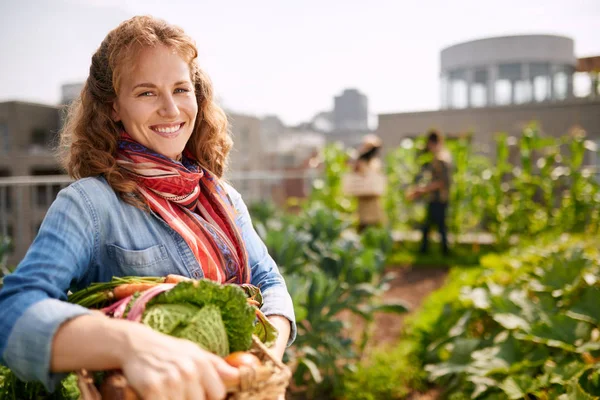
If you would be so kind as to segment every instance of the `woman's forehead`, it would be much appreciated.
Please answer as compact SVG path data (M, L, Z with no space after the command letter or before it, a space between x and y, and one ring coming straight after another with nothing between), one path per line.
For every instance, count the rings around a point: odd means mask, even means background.
M123 61L120 70L119 76L121 83L138 84L132 82L139 82L151 80L172 80L173 82L184 81L191 81L190 65L186 58L175 49L164 45L140 48Z

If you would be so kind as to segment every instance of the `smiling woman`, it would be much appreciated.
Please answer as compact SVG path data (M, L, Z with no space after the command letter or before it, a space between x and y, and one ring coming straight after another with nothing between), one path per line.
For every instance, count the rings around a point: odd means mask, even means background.
M125 130L134 140L152 150L173 159L179 159L184 148L192 134L198 110L189 65L178 53L163 45L152 48L144 48L140 50L135 65L125 71L120 77L118 85L119 89L113 112L113 120L122 123Z
M121 369L132 387L145 399L216 399L225 397L224 381L239 379L238 370L189 341L166 336L140 324L97 315L84 308L65 302L68 290L75 291L96 282L107 282L118 276L165 276L172 274L208 279L221 283L252 284L262 289L263 303L261 310L280 332L272 353L281 359L286 345L294 339L296 330L292 302L278 268L254 230L246 206L237 191L221 180L231 145L226 116L214 102L211 82L197 64L197 48L183 30L151 17L133 17L109 33L92 58L89 76L78 101L74 102L60 137L65 168L77 181L60 192L47 214L34 242L14 273L5 278L0 294L0 362L9 366L20 379L41 381L51 391L66 371Z

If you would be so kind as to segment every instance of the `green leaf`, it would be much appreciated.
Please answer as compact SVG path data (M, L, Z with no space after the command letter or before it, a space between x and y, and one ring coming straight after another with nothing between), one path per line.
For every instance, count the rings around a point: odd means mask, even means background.
M536 323L531 329L530 334L515 333L515 337L521 340L532 341L532 342L546 344L547 346L560 348L568 351L575 352L578 339L586 339L581 336L582 328L580 324L586 324L586 323L575 320L565 315L560 314L549 317L547 321ZM589 329L586 331L589 333Z
M521 387L519 383L512 377L509 377L502 382L499 386L500 389L502 389L509 399L520 399L524 397L526 393L525 389Z
M255 324L254 333L268 348L275 344L275 342L278 336L278 332L276 328L266 316L257 308L255 310L257 318L257 323Z
M449 331L449 335L450 337L454 337L462 335L466 332L466 329L470 320L471 320L472 314L472 310L467 310L456 323Z
M391 313L400 314L408 312L410 310L408 305L404 302L400 300L393 301L395 302L390 301L377 305L373 307L373 312L378 312Z
M299 364L306 366L313 380L317 383L321 383L323 379L320 371L316 364L311 360L307 358L304 357L299 360Z
M582 372L578 379L576 380L579 387L582 391L589 395L594 396L594 398L598 398L600 395L600 365L597 364L593 366L589 366L586 370Z
M261 307L263 303L263 299L262 294L259 288L253 285L249 284L243 284L239 286L245 291L245 292L248 298L252 299L258 302L259 304L259 308Z
M522 318L517 315L513 314L507 314L499 313L492 315L493 319L505 328L511 330L520 329L524 331L530 331L530 325Z
M580 276L581 272L588 262L584 256L582 248L575 248L570 250L567 254L555 254L551 259L551 264L543 268L538 268L535 272L539 277L539 281L548 291L562 291L567 287L572 286Z
M519 329L525 331L530 331L530 322L535 320L536 316L534 310L535 306L531 301L527 300L523 291L519 290L513 290L507 293L503 291L498 295L491 297L490 314L495 321L505 328L511 330Z
M580 296L581 296L569 311L567 311L567 315L572 318L596 324L600 324L600 288L596 287L587 287L582 290Z
M580 374L582 370L586 368L585 364L582 363L576 360L570 362L561 364L557 364L553 361L549 361L545 363L544 368L545 374L549 376L549 383L553 384L564 385L568 382L574 377Z
M467 364L459 364L448 362L442 363L425 365L425 369L429 374L429 379L433 381L445 376L455 374L461 373L465 372L467 368Z
M534 389L534 381L532 377L525 375L520 375L516 376L512 376L507 378L501 383L500 382L499 388L502 389L509 399L520 399L524 397Z
M512 336L507 338L504 342L500 343L495 346L488 347L472 352L473 361L471 364L470 370L478 375L483 376L494 374L508 374L511 366L522 359L522 355L518 348L517 342Z
M569 400L595 400L600 398L589 394L584 391L584 389L580 385L578 379L572 379L566 387L567 395L565 398Z
M197 344L204 349L222 357L227 356L230 352L228 337L226 329L222 318L220 309L215 305L210 304L205 306L199 310L189 322L183 328L170 333L173 335L180 338L189 340Z
M155 330L165 334L171 334L181 325L185 325L199 312L200 308L196 306L185 303L183 304L159 304L148 306L143 315L142 323L149 326Z
M471 393L471 398L477 398L491 388L494 388L498 386L498 382L494 379L488 377L480 376L469 376L468 381L472 382L476 386L472 394Z
M449 360L443 363L426 365L425 370L430 374L429 376L432 381L444 376L451 374L462 373L466 371L469 365L473 351L478 347L481 342L480 340L476 339L457 338L447 345L450 349L451 353Z

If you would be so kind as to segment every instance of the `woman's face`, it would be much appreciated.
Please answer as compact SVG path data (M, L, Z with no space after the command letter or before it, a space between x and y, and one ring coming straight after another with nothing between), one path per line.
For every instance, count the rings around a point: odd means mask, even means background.
M191 135L197 114L198 108L188 64L174 50L162 45L152 48L142 49L133 68L125 68L119 82L119 89L115 103L113 117L115 121L121 121L127 133L136 141L154 151L172 159L178 159Z

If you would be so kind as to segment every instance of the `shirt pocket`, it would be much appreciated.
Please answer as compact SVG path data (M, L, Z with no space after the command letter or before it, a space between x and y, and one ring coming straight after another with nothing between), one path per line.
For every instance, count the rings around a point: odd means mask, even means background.
M115 244L107 244L107 251L109 258L117 264L121 272L125 275L158 275L170 270L171 263L166 248L162 243L145 249L132 250L121 247Z

